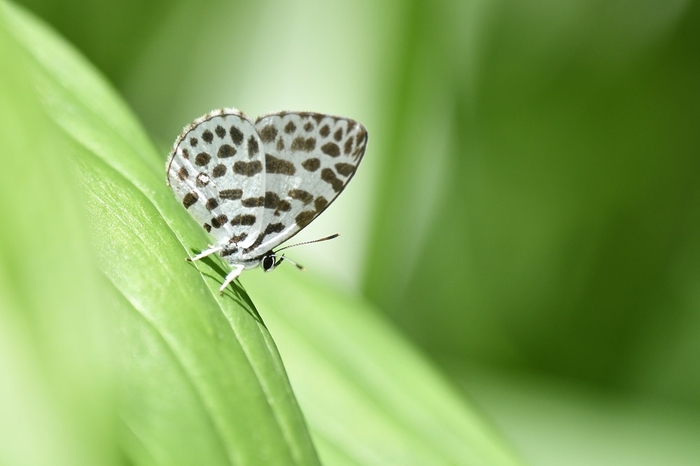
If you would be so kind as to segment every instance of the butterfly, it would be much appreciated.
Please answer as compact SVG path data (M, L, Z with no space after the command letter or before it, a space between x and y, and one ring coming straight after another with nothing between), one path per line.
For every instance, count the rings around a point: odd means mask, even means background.
M281 112L264 115L253 121L237 109L225 108L207 113L186 126L175 142L166 165L167 182L178 200L190 214L215 240L213 245L188 260L195 261L216 253L233 266L220 288L220 293L245 270L261 266L266 273L278 266L284 258L275 249L303 229L331 204L352 178L365 152L368 136L365 127L352 119L310 112Z

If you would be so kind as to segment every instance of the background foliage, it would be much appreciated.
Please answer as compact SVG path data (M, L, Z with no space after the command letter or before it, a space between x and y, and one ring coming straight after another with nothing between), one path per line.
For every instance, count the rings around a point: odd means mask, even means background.
M0 349L5 356L26 348L32 363L23 365L75 387L75 391L28 392L6 356L0 364L27 406L41 402L68 410L91 392L96 409L83 409L70 438L95 446L88 451L58 441L51 455L77 465L74 454L146 465L166 461L167 444L136 429L165 416L166 400L138 398L115 424L133 426L128 436L107 422L114 393L112 355L127 352L127 393L165 393L184 372L192 383L192 405L179 406L180 415L198 417L196 394L208 389L237 422L222 414L218 432L234 446L220 460L240 463L241 417L273 437L280 411L289 424L286 447L269 452L305 464L315 458L303 421L324 464L430 464L510 464L518 462L488 426L491 421L519 455L532 464L692 464L700 455L700 342L700 92L700 6L697 1L462 1L255 2L135 1L114 2L26 0L22 3L78 49L111 83L144 125L148 138L116 96L104 96L74 81L84 66L66 67L50 53L39 63L60 63L39 86L39 99L17 65L3 66L0 118L8 150L3 154L2 213L2 328L22 341ZM209 293L223 272L220 263L203 264L204 279L180 262L188 248L201 248L207 240L168 199L162 168L169 146L184 125L207 110L232 105L252 115L283 109L304 109L348 115L367 124L370 146L360 172L343 196L299 238L308 239L341 230L340 240L293 252L311 271L299 278L294 270L245 274L240 281L251 296L219 301ZM55 353L44 335L102 335L92 327L72 328L97 316L118 317L119 343L82 367L72 370L73 353ZM44 147L58 148L79 162L76 177L93 190L86 223L102 225L95 254L88 255L76 207L80 196ZM11 18L0 42L4 64L24 63L23 48L37 46L36 36L22 36ZM135 362L179 343L175 359L185 364L135 368ZM69 93L60 102L95 100L44 111L49 81ZM231 388L226 371L249 363L252 372L267 364L259 379L242 375ZM225 391L250 394L250 411L230 405ZM35 299L37 282L72 297ZM39 409L26 425L44 425L61 414ZM56 227L48 239L27 220L42 217ZM31 216L13 199L33 187L23 198L40 207ZM46 319L55 300L65 302L54 316L73 331ZM253 356L235 345L252 341L259 345ZM304 419L286 385L283 360ZM136 316L152 316L149 326L127 323ZM39 154L15 166L11 154ZM54 387L50 384L27 376L27 387ZM278 395L251 386L267 379ZM130 194L104 203L105 192ZM107 280L93 279L93 260ZM184 283L195 283L169 296L160 296ZM87 336L77 348L96 346ZM1 426L19 432L12 421Z

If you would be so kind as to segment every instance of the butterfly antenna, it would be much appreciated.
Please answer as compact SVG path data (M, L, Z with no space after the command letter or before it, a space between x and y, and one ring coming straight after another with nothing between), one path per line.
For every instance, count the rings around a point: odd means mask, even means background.
M305 267L291 260L283 255L280 256L274 255L274 257L279 257L279 261L278 264L282 262L282 260L288 261L289 262L295 266L301 271L305 271Z
M337 232L336 234L330 235L329 236L314 240L297 243L283 247L274 252L274 256L279 258L277 264L281 263L284 260L286 260L297 267L300 270L304 272L305 268L299 264L287 258L283 255L278 255L279 252L285 249L302 245L321 242L333 239L339 236Z
M316 243L325 241L333 239L339 236L339 232L319 239L308 241L297 243L283 247L275 251L275 253L290 248L302 245ZM284 258L288 261L289 259Z

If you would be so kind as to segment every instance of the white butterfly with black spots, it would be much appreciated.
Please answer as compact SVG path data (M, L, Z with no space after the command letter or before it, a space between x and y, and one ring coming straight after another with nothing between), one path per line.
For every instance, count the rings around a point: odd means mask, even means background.
M215 239L215 244L189 260L195 261L217 252L233 266L220 288L221 292L246 269L261 266L266 272L274 269L283 259L272 251L304 228L329 206L352 178L364 154L368 138L365 127L352 119L310 112L283 112L264 115L253 122L243 113L231 107L213 111L193 121L176 140L166 166L168 184L184 207Z

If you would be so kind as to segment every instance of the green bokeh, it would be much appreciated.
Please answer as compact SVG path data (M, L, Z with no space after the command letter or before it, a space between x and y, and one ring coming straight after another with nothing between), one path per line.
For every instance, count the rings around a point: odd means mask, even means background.
M692 442L679 440L700 433L700 107L700 5L693 0L438 1L281 2L114 2L29 0L21 3L55 28L93 63L129 102L163 156L148 163L159 170L169 145L184 124L214 107L237 106L252 114L292 107L346 114L367 123L371 143L363 166L345 195L362 202L348 204L343 236L360 236L350 255L361 257L346 283L325 283L347 289L368 308L379 312L439 369L478 403L531 462L567 465L567 453L548 447L546 433L568 424L564 416L534 418L528 402L552 412L571 410L575 419L600 416L599 424L577 423L570 435L581 443L609 441L603 449L620 453L590 457L618 464L646 464L628 451L676 451L676 464L691 464ZM621 431L642 425L649 428L649 435L586 437L619 414ZM346 451L337 452L310 426L322 458L346 459ZM263 309L270 300L255 297L265 289L251 278L251 299ZM288 284L284 277L264 276L271 289ZM577 393L603 397L603 402L578 399Z

